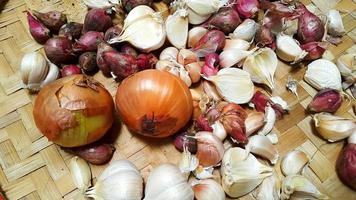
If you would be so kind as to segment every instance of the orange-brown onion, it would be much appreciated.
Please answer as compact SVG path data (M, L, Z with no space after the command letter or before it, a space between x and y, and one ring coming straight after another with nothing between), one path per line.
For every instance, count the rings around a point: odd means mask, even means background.
M93 142L101 138L108 130L112 126L114 117L114 103L111 95L101 84L92 78L81 75L71 75L57 80L43 87L36 98L33 111L34 119L37 127L49 140L61 146L68 147L73 147L85 145Z
M122 120L131 131L150 137L166 137L172 135L185 126L191 117L193 109L193 102L191 94L185 83L179 78L165 71L161 71L154 69L150 69L139 72L123 80L123 82L119 85L116 96L116 105Z

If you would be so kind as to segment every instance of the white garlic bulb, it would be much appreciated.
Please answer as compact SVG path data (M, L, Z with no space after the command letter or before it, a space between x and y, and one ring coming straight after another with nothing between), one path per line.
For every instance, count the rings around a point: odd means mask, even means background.
M181 172L178 167L172 164L162 164L153 170L150 174L147 181L145 191L145 196L144 200L194 200L194 193L192 187L188 183L185 176Z
M352 84L356 82L356 54L354 53L352 54L345 54L341 56L337 59L337 66L340 72L346 83Z
M85 194L87 198L88 197L98 200L141 200L143 195L143 180L138 170L130 161L126 160L119 160L111 163L103 172L99 177L97 183L93 187L89 188Z
M307 82L316 89L319 90L326 88L330 88L338 90L341 90L342 88L341 80L341 76L339 71L336 65L330 61L325 59L319 59L310 63L307 68L306 72L304 76L305 81Z

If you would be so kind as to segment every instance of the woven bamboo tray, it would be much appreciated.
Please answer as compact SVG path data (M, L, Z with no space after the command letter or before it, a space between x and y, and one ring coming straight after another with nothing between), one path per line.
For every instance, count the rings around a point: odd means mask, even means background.
M68 16L70 21L82 22L87 8L78 0L2 0L0 19L0 184L9 199L43 200L68 199L76 200L85 199L75 187L72 181L68 166L69 161L72 156L47 140L36 128L32 116L32 112L35 95L29 94L27 90L21 88L21 80L19 74L19 64L24 53L31 52L38 50L43 52L42 46L33 41L28 31L27 21L23 12L27 9L33 9L41 11L57 10L64 11ZM290 114L278 121L274 129L279 137L278 148L282 156L292 149L300 149L307 153L310 158L310 164L304 173L318 188L332 199L356 199L356 192L351 190L340 182L335 172L335 161L344 143L340 142L329 144L317 136L311 125L311 117L305 113L305 108L317 92L302 80L306 68L295 69L280 61L276 74L276 88L273 95L279 95L288 102L291 108ZM171 138L159 140L153 140L133 135L123 126L118 125L113 130L113 138L117 149L112 160L127 159L135 164L146 178L152 168L162 163L168 162L177 163L181 155L171 143ZM302 0L307 5L312 4L315 8L325 11L331 8L336 8L342 12L344 23L347 33L343 38L343 43L337 46L330 45L327 54L328 58L333 59L346 52L356 53L356 2L351 0ZM289 74L299 81L298 91L299 99L287 90L285 86ZM104 84L114 97L118 85L111 79L106 79L99 73L94 77ZM351 104L344 103L336 114L345 117L355 117L352 110ZM94 180L106 166L91 166ZM251 194L239 199L254 199ZM275 168L281 177L279 162Z

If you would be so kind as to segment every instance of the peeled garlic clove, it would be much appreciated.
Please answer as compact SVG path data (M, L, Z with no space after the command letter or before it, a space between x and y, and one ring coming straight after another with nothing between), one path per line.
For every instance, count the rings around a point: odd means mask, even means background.
M204 167L208 167L217 165L221 160L224 154L225 149L224 148L223 144L219 138L210 132L203 131L199 131L201 132L196 133L195 138L197 139L198 149L196 155L199 161L199 164L203 166Z
M194 176L198 179L200 180L212 178L214 177L213 174L213 172L214 168L212 167L204 167L200 165L193 171Z
M188 36L188 20L187 15L188 17L188 12L184 9L177 9L174 14L169 16L168 17L165 23L167 33L167 37L170 43L178 49L185 48L187 42Z
M248 115L245 121L246 136L250 136L251 135L263 127L265 123L265 117L264 113L260 112L253 112L249 114Z
M304 76L305 81L318 90L320 90L326 88L330 88L338 90L341 90L342 88L341 80L341 76L339 71L336 65L330 61L325 59L319 59L310 63L307 68L306 72Z
M201 68L201 66L199 62L195 62L185 65L185 69L187 70L189 75L192 82L192 83L196 83L200 80L201 76L200 74Z
M185 66L186 65L194 62L198 62L199 61L198 58L197 54L192 51L185 49L181 49L178 54L177 60L178 62L179 63Z
M213 134L217 137L222 141L224 141L225 137L226 139L227 133L223 125L220 121L215 121L211 126L213 129Z
M50 62L49 63L49 70L45 79L41 83L41 87L45 86L47 84L52 82L58 78L59 76L59 71L58 67L54 64Z
M234 65L235 65L250 55L253 54L256 49L256 48L249 51L247 51L239 49L234 48L230 48L221 52L219 56L220 62L221 63L219 63L222 68L228 68L233 66Z
M41 82L44 81L48 73L49 69L48 63L42 54L37 52L31 52L33 53L28 53L24 55L21 62L20 71L22 80L25 86L31 91L35 92L40 90L41 86Z
M226 39L225 41L225 45L223 49L224 51L230 49L235 49L246 50L244 51L248 50L251 45L251 43L241 39Z
M330 199L325 195L320 192L313 183L303 176L299 175L290 175L285 178L282 183L282 189L281 198L282 200L298 198L296 199Z
M290 36L289 35L279 34L278 36L277 34L276 45L276 53L280 59L284 60L283 61L295 63L299 62L308 54L306 51L302 50L297 41Z
M240 197L250 192L254 189L266 178L272 175L272 168L262 164L251 154L249 154L243 149L238 147L234 147L227 150L223 158L221 169L222 181L222 185L225 192L231 197L235 198Z
M267 135L272 130L276 120L276 114L274 110L271 106L267 106L265 109L265 122L266 122L262 129L257 133L260 135Z
M274 172L272 176L265 178L262 182L257 188L254 192L253 195L256 199L257 200L279 200L280 198L280 194L281 184L277 174Z
M172 60L177 61L178 54L179 50L177 48L173 47L169 47L165 48L165 49L161 51L159 58L159 60L165 60L170 61Z
M69 166L71 173L73 181L76 187L83 192L91 186L91 171L89 166L87 162L81 158L80 158L76 156L71 159Z
M345 32L345 31L341 15L340 15L339 11L338 11L334 9L330 9L327 14L328 23L327 27L327 31L330 35L335 36L342 36Z
M344 54L337 59L337 66L342 76L346 79L351 79L355 81L356 79L356 54Z
M202 16L211 14L217 11L219 8L220 1L218 0L187 0L186 3L186 5L196 13Z
M195 198L198 200L225 200L225 194L220 184L218 184L215 180L211 179L204 179L206 180L201 180L193 182L192 184Z
M204 92L208 95L207 96L217 102L221 100L222 99L213 83L204 80L203 83L202 82Z
M250 137L248 142L245 148L248 153L251 152L255 154L268 159L272 164L276 164L277 160L278 162L279 154L276 148L266 136L259 135L255 135L251 137Z
M186 178L180 171L179 168L172 164L162 164L153 170L148 177L145 189L145 196L144 200L192 200L194 199L194 193L192 187L187 183Z
M303 170L307 165L309 163L309 159L307 155L303 152L298 150L293 150L295 151L288 152L283 158L281 162L281 169L282 173L286 176L298 174L301 174Z
M328 113L318 113L313 116L315 127L317 131L322 137L330 142L335 142L344 139L348 137L352 134L356 132L356 124L355 120L343 118L341 117L332 115Z
M229 35L231 39L241 39L247 41L252 41L259 27L258 23L251 19L245 19L234 31L234 32Z
M237 104L241 104L249 102L253 96L254 86L251 80L249 73L237 68L226 68L219 70L218 74L214 76L206 77L204 78L214 83L219 94L227 101L232 102Z
M192 9L188 8L188 20L190 24L197 25L202 23L208 19L211 15L212 14L204 15L200 15L194 11Z
M248 56L244 62L243 66L243 70L244 70L250 73L252 81L258 83L264 84L268 86L271 90L274 88L274 74L276 70L278 62L277 56L276 55L272 49L268 48L264 48L259 50L253 54Z
M208 32L208 29L205 28L200 26L196 26L198 27L195 27L189 30L188 35L188 44L187 44L190 48L194 47L197 42Z

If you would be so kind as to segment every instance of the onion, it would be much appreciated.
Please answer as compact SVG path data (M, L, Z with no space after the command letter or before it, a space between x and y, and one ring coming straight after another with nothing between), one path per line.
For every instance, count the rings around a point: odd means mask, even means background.
M68 147L73 147L85 145L93 142L101 138L108 130L112 125L114 117L114 104L110 94L100 83L89 77L81 75L74 75L59 79L45 86L40 91L35 101L33 112L34 120L37 127L49 140L61 146Z
M55 37L53 38L48 39L44 46L44 48L47 58L52 62L56 64L67 63L68 63L72 62L75 58L76 57L72 49L72 41L65 37Z
M209 29L217 29L222 31L226 34L233 32L237 26L241 23L241 20L238 14L233 8L229 7L222 7L203 24L202 26Z
M69 65L65 65L61 70L61 77L64 77L76 74L80 74L82 73L80 68L76 65L73 64Z
M29 26L29 30L31 35L35 40L37 42L41 44L44 44L50 37L50 30L47 28L40 22L33 17L30 12L27 11L27 18Z
M77 42L73 44L73 50L77 52L86 51L84 52L91 51L96 51L97 49L98 44L104 39L104 37L103 33L94 31L89 31L80 37L80 38Z
M135 74L127 78L119 85L116 96L116 105L121 118L131 131L150 137L166 137L172 135L185 126L191 117L193 109L193 102L191 94L185 83L179 78L168 72L154 69L149 69Z
M339 178L347 185L354 190L356 190L356 144L354 140L355 140L356 133L352 133L354 134L349 137L348 143L344 149L342 151L338 159L336 167Z
M309 11L307 9L304 5L300 3L297 7L296 12L298 12L300 16L299 17L298 26L297 39L303 44L311 42L316 42L321 41L324 35L325 31L324 25L323 24L321 20L315 15Z
M238 0L235 6L236 9L242 18L253 18L256 14L259 9L259 4L258 0Z
M66 15L61 12L57 11L52 11L45 13L41 13L36 11L32 11L33 13L36 17L39 20L48 28L55 33L58 33L59 29L67 22L67 18Z
M112 22L111 18L106 12L104 9L93 9L89 10L85 17L84 23L83 30L84 33L89 31L93 31L104 32L113 25Z
M70 22L66 24L65 24L60 28L59 33L58 35L62 37L66 37L71 40L76 39L78 39L81 35L83 27L83 24L75 22Z

